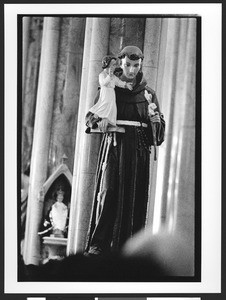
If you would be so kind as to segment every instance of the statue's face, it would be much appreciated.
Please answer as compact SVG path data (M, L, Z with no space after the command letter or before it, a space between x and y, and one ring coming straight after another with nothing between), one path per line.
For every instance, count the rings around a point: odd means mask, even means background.
M141 58L137 60L130 60L126 55L125 57L121 59L121 67L123 71L123 75L127 78L132 80L133 79L135 78L141 67L142 60L141 59Z
M64 198L63 194L58 194L57 196L57 200L58 202L62 202Z

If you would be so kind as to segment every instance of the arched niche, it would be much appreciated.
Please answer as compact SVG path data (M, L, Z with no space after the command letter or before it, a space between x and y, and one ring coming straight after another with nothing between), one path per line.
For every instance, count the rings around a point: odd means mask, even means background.
M53 235L51 230L47 230L52 227L50 223L46 228L42 225L47 221L45 220L49 221L49 213L53 204L57 201L56 198L57 192L60 189L64 191L63 203L67 206L68 210L68 216L67 225L68 227L70 212L71 188L72 179L72 175L69 169L66 164L62 163L55 171L47 180L44 184L40 193L40 200L43 201L43 208L42 217L39 234L41 239L41 254L43 262L47 261L51 258L61 257L66 255L67 237L67 229L65 232L63 237L57 237Z

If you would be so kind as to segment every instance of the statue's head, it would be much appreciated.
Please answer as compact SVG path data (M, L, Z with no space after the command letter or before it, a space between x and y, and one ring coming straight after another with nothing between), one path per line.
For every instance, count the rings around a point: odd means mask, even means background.
M111 55L106 55L108 56L104 56L102 60L102 69L104 69L109 68L112 64L116 64L117 57L116 59L116 57Z
M142 52L138 47L134 46L125 46L118 55L118 57L120 60L121 61L120 64L123 71L123 77L124 77L130 80L133 80L141 69L142 67L142 63L144 56Z
M130 59L133 60L139 60L139 59L143 60L144 56L141 50L136 46L127 46L123 48L118 55L118 58L122 59L123 58L126 56Z
M56 200L60 202L62 202L63 201L65 192L64 191L61 186L57 189L56 194Z

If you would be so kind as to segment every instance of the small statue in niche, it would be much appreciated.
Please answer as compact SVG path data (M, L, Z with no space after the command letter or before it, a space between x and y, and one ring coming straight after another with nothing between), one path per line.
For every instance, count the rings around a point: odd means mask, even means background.
M45 236L50 234L50 236L55 237L60 237L62 238L66 236L68 224L68 207L63 202L65 193L61 186L57 189L56 194L56 200L54 204L51 207L45 219L40 232L37 233L40 235Z

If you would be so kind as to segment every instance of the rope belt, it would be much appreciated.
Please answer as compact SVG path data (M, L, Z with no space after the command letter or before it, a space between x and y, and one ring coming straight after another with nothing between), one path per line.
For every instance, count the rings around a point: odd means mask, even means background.
M143 123L136 121L121 120L117 120L116 123L117 125L121 125L134 126L140 127L140 126L144 127L148 127L149 126L145 123Z

